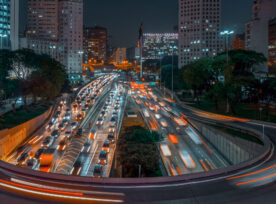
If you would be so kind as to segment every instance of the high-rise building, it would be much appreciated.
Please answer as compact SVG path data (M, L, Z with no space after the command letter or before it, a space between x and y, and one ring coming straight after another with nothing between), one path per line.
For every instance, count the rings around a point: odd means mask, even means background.
M269 36L268 31L269 20L276 17L276 1L274 0L257 0L253 2L252 11L252 20L246 24L245 41L245 46L247 50L254 50L254 51L262 53L268 58L268 43L269 45L268 36ZM268 67L266 63L255 68L255 74L258 76L265 76L268 72Z
M178 55L178 34L176 33L144 33L143 36L143 58L144 60L149 59L159 59L162 57L167 56Z
M59 25L58 29L59 33L59 39L58 50L60 57L60 62L65 65L69 74L74 74L78 73L82 70L83 56L83 0L59 0Z
M272 76L276 77L276 18L269 20L269 44L268 49L269 71L269 75Z
M179 27L178 25L179 33L179 68L203 57L207 56L212 57L223 51L223 43L221 35L220 37L221 25L221 0L179 0Z
M245 34L237 34L236 36L235 34L232 44L232 50L244 50L245 48Z
M124 48L119 48L115 49L115 50L113 54L113 62L117 65L123 64L126 60L127 58L126 54L127 56L126 51L128 49Z
M65 66L68 74L73 74L80 73L82 69L83 41L83 0L45 0L41 1L33 0L28 0L28 15L27 32L26 32L28 48L33 49L36 53L43 54L47 54L59 61Z
M3 49L2 48L15 50L19 48L19 0L1 0L0 3L0 49Z
M88 27L84 29L84 46L86 49L84 50L85 60L87 61L91 59L92 60L96 60L97 62L101 62L106 60L107 58L107 29L99 26L94 26L96 27Z

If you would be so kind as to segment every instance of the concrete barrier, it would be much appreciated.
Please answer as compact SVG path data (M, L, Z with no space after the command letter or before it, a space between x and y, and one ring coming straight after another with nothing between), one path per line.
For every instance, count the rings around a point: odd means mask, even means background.
M28 121L13 128L9 129L5 129L1 131L0 132L0 159L3 160L21 144L25 140L37 131L37 129L47 121L51 115L53 111L54 107L50 107L47 111L33 119Z

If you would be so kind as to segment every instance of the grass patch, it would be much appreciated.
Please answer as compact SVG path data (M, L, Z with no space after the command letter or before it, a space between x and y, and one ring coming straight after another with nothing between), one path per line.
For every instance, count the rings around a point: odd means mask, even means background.
M4 129L9 128L9 129L26 122L42 114L49 109L50 105L50 104L45 105L35 104L30 104L26 109L22 108L16 110L16 113L11 112L13 111L7 113L0 117L0 130Z
M216 104L212 102L207 100L202 100L200 104L201 105L195 104L187 104L189 105L196 108L209 112L213 112L213 113L225 115L230 116L245 118L250 119L276 123L276 106L273 111L271 108L269 112L265 109L262 110L261 115L260 114L259 108L255 107L257 106L253 104L248 104L242 103L238 104L235 109L236 113L237 114L225 113L226 107L225 103L220 105L218 110L216 110L215 105Z

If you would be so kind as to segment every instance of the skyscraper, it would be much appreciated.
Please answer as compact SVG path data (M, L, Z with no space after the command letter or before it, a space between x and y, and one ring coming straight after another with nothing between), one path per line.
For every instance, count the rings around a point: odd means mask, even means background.
M76 74L81 72L82 68L83 42L83 0L46 0L42 1L32 0L28 0L28 16L27 43L29 48L34 50L36 53L47 54L59 61L65 66L68 74Z
M194 61L206 56L212 57L223 51L223 45L221 36L219 35L221 30L221 0L179 0L179 62L179 68Z
M59 30L58 28L59 34L59 45L58 49L60 56L60 62L66 66L68 73L73 75L78 73L82 70L83 56L83 0L59 0Z
M249 50L253 50L264 54L267 59L268 57L268 43L269 45L268 39L269 33L268 35L269 20L276 17L276 1L274 0L257 0L253 3L252 10L252 20L246 24L245 41L246 39L246 49ZM268 72L268 67L266 63L264 64L259 66L255 68L255 74L259 76L265 76Z
M1 0L0 3L0 49L4 48L9 49L15 50L18 49L19 45L19 0Z
M269 75L272 76L276 77L276 18L269 20L269 41L268 52L268 56L269 64L268 62L269 68Z
M107 29L99 26L94 26L96 27L88 27L84 29L84 46L86 47L85 52L85 60L90 60L88 59L95 60L98 62L105 61L107 57Z
M149 59L159 59L165 56L179 55L178 54L178 48L177 50L178 44L178 33L144 33L143 36L143 58L144 60Z
M232 50L244 50L245 48L245 34L237 34L236 36L235 34L232 44Z

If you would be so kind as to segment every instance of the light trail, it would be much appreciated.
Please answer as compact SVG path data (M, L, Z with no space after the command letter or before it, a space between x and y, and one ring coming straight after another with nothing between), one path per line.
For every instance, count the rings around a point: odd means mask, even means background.
M123 202L123 200L107 199L96 198L88 197L83 197L83 194L79 193L74 193L76 196L70 196L70 194L72 194L72 195L74 194L69 192L65 192L68 194L59 194L52 192L41 192L42 189L37 188L35 188L39 190L31 189L31 188L27 186L21 185L6 181L0 179L0 186L2 186L2 188L6 188L23 192L39 195L50 197L62 198L78 200L94 201L103 202L114 202L119 203ZM28 188L30 189L25 189ZM60 191L59 193L61 193ZM67 193L71 193L69 194ZM81 196L78 196L79 195Z

